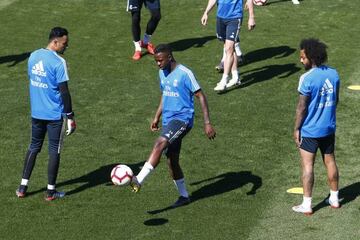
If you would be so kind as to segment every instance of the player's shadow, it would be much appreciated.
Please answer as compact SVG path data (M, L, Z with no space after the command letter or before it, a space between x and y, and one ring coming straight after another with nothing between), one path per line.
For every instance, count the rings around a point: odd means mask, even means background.
M24 61L30 56L31 52L24 52L26 53L16 54L18 55L13 55L1 56L0 59L0 64L2 64L9 63L8 67L12 67L23 61Z
M171 47L172 51L184 51L190 48L194 47L196 48L203 47L205 43L214 39L216 39L216 36L206 36L204 37L192 38L179 40L177 41L168 43L169 46Z
M244 55L245 61L243 65L244 65L265 60L272 58L278 59L287 57L294 53L297 50L295 49L285 45L281 45L283 46L271 47L263 48L259 49L249 52Z
M230 172L219 175L218 176L206 179L196 182L189 184L193 186L205 183L209 183L206 185L201 187L197 190L193 192L190 197L191 199L191 203L207 198L216 196L242 187L247 184L252 184L252 187L250 191L245 194L250 195L255 195L257 190L262 186L262 178L258 176L254 175L249 171L242 171L240 172ZM149 214L156 214L173 209L175 208L171 206L167 206L167 207L160 209L148 211Z
M240 74L241 75L240 80L241 78L241 85L227 89L224 91L218 93L220 94L224 94L239 88L244 88L256 83L258 83L264 81L270 80L276 77L281 78L286 78L295 73L301 70L301 68L297 67L296 64L291 63L293 64L275 65L271 65L258 68L247 71Z
M360 182L356 182L343 188L339 190L339 195L340 203L341 205L345 205L356 199L359 195L360 197ZM313 212L315 212L319 210L324 207L328 207L329 206L326 202L326 199L330 196L328 196L325 198L315 206L314 205Z
M267 1L266 6L268 5L280 3L287 2L291 2L291 0L277 0L279 1L274 1L268 2ZM302 2L302 0L299 0L299 2Z
M111 170L118 164L110 164L101 167L82 176L78 177L65 181L56 184L57 188L59 188L70 185L77 184L81 184L81 185L71 190L66 192L67 196L78 193L87 189L95 187L101 185L112 185L110 177ZM140 162L135 164L125 164L132 169L135 175L140 171L140 167L143 166L144 162ZM46 187L35 191L27 193L28 196L41 192L46 191Z

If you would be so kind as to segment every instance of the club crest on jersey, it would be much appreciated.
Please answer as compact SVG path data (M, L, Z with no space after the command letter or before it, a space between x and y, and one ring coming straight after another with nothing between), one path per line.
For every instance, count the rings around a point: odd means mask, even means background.
M178 80L176 78L173 82L173 86L176 87L178 86Z

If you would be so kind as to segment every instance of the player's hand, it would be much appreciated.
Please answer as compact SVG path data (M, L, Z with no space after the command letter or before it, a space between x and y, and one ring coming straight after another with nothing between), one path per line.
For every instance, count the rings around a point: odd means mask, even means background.
M213 140L216 136L216 132L215 130L210 123L205 123L204 129L207 136L210 140Z
M69 118L66 119L67 124L67 128L66 133L67 136L71 135L75 130L76 128L76 123L74 118L71 119Z
M246 2L244 6L244 10L248 10L249 8L247 2Z
M206 26L207 24L208 19L208 15L205 13L204 13L201 19L201 21L202 25Z
M158 119L154 119L153 122L152 122L150 127L151 131L154 131L152 132L157 131L160 129L159 126L159 120Z
M295 143L298 148L300 147L300 130L294 130L293 136Z
M254 17L249 17L248 22L248 30L253 30L254 29L256 25Z

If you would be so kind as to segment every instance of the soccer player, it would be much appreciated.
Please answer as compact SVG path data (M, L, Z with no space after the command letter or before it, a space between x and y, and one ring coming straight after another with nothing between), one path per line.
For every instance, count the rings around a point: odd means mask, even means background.
M145 179L158 164L162 153L164 151L168 161L168 165L171 175L178 190L180 196L176 202L171 207L178 207L190 203L190 198L185 185L184 175L179 163L180 150L183 137L190 131L193 126L194 116L194 95L198 98L202 109L204 121L204 129L205 133L209 139L214 139L216 134L214 129L211 124L209 114L207 100L198 83L192 71L183 65L176 62L169 45L161 44L156 47L154 57L156 62L159 67L160 87L162 94L155 116L150 127L152 131L158 131L160 119L162 115L162 130L160 135L155 142L151 154L138 175L133 177L131 185L133 191L138 192Z
M243 64L244 64L245 60L245 59L242 52L240 48L240 40L238 39L235 44L234 46L235 50L235 52L237 59L237 65L238 67ZM223 53L222 58L220 62L215 68L218 73L223 73L224 69L224 63L226 56L226 51L224 47L223 49Z
M16 191L17 197L22 198L26 196L29 180L35 164L37 155L41 150L46 133L48 133L48 150L49 154L48 171L48 179L47 192L45 200L50 201L66 196L64 192L58 192L55 187L59 166L61 145L65 132L65 125L67 125L66 135L70 135L75 131L76 127L72 105L71 96L68 87L67 81L69 80L66 62L59 54L63 54L68 46L68 32L65 28L59 27L55 27L50 31L48 44L46 48L42 48L35 51L31 54L28 63L28 71L29 83L32 126L31 142L25 157L23 172L20 186Z
M135 51L133 56L133 60L138 60L141 58L142 54L141 48L146 48L148 52L153 55L154 53L154 46L151 42L151 38L161 18L160 5L160 0L128 0L127 5L127 12L131 12L132 20L132 30L133 40L135 47ZM141 10L143 3L149 10L151 16L147 24L147 25L143 40L140 39L141 31L140 25L141 17Z
M339 174L334 155L336 122L336 109L339 99L339 87L340 83L339 76L336 70L323 64L327 61L326 45L316 39L303 39L300 44L300 60L307 72L300 77L298 89L300 94L296 111L294 131L294 140L300 152L302 171L302 180L304 192L303 199L301 204L292 208L295 212L303 213L307 215L313 214L311 205L312 199L312 192L314 181L314 163L317 150L320 149L322 159L327 171L327 176L330 189L330 197L326 200L332 208L339 208L338 189Z
M217 35L218 39L224 42L224 47L226 54L224 62L224 71L221 80L217 84L217 86L213 89L216 91L223 91L227 88L229 88L236 85L240 85L241 83L239 79L237 67L237 57L235 51L235 43L238 38L240 28L243 17L243 0L209 0L207 6L201 19L201 23L205 26L208 20L208 15L217 2ZM249 11L248 28L250 30L254 29L255 25L255 19L252 0L246 0L246 7ZM230 71L231 73L231 78L229 81Z

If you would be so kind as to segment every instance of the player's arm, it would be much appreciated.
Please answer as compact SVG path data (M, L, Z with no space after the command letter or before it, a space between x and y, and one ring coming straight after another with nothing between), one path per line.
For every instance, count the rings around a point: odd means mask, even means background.
M195 92L195 95L199 100L203 114L204 120L204 130L209 139L214 139L216 135L215 129L212 126L210 121L208 105L206 97L201 90L200 88L199 90Z
M162 114L162 96L161 96L159 105L156 112L153 120L150 127L151 131L157 131L159 130L159 126L160 118Z
M215 5L217 1L218 0L209 0L206 8L201 19L202 26L203 24L204 26L207 25L208 17L209 12L212 10Z
M70 92L68 88L68 85L66 80L65 82L63 82L59 83L59 89L62 100L64 107L64 113L67 120L67 129L66 134L68 135L72 134L75 130L76 128L76 124L74 116L74 113L72 109L72 102Z
M299 97L298 104L296 110L295 118L294 135L293 133L294 140L295 142L298 147L300 146L300 129L307 114L308 103L310 98L311 97L307 96L300 94Z
M245 3L245 8L247 8L249 14L248 25L248 30L252 30L254 29L256 25L255 21L254 8L253 1L251 0L247 0L246 5Z

